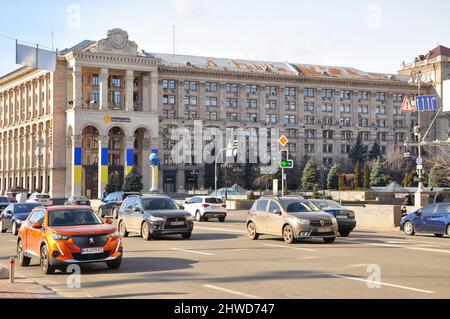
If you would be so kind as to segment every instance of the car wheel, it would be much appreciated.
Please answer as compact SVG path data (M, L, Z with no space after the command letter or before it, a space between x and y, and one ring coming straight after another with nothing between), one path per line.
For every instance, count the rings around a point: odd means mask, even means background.
M146 222L144 222L141 227L141 235L143 239L147 241L151 240L151 236L149 228L149 224Z
M441 238L445 235L442 234L434 234L435 237Z
M220 217L218 218L219 222L223 223L224 221L225 223L225 217Z
M3 220L0 219L0 231L1 233L5 233L6 231L6 230L3 226Z
M18 223L14 222L12 224L12 234L15 236L19 235L18 234L18 229L17 224Z
M201 222L202 220L201 214L200 211L196 211L195 216L197 222Z
M108 268L113 270L115 269L119 269L121 265L122 261L122 254L121 256L115 259L116 260L109 261L107 262L107 266Z
M252 240L258 240L259 236L260 235L256 232L256 228L253 222L250 222L247 226L248 233L248 237Z
M192 236L192 232L186 232L188 233L184 233L181 235L183 239L190 239Z
M404 224L404 233L409 236L413 236L415 234L415 230L413 225L412 222L409 221Z
M41 250L40 260L40 264L42 269L45 274L52 274L55 272L56 268L53 265L52 266L50 261L48 248L46 245L42 245Z
M119 232L121 236L125 238L129 236L129 232L126 230L126 226L124 222L125 221L120 221L119 224Z
M114 219L118 219L118 210L115 206L112 211L112 216L113 214Z
M336 237L331 237L333 238L323 238L324 242L327 243L333 243L336 239Z
M31 259L31 258L25 256L24 253L23 249L22 240L19 240L17 246L17 255L18 263L20 267L26 267L30 265Z
M343 237L348 237L350 235L350 231L339 231L340 236Z
M283 229L283 237L284 241L288 244L292 244L293 243L295 239L294 237L294 233L292 227L289 225L285 225Z

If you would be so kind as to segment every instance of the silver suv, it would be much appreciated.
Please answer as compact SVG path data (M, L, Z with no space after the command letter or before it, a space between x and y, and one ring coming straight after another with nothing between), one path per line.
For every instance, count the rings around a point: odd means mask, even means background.
M181 207L172 199L165 195L147 195L145 196L130 196L126 198L119 210L119 231L122 237L127 237L131 232L140 234L146 241L158 236L169 235L181 235L183 239L190 239L193 229L193 219L192 215Z
M248 214L247 225L249 239L257 240L260 235L269 235L282 236L286 243L292 244L296 239L322 238L325 242L330 243L334 242L336 238L338 230L337 221L335 217L327 213L319 211L311 202L297 198L289 197L263 197L256 201Z

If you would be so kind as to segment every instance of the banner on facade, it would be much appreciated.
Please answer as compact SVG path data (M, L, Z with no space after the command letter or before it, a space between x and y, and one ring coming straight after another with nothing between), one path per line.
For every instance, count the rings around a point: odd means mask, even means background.
M33 47L17 43L16 41L16 64L32 67L53 72L55 72L56 68L57 52L41 49L37 46L38 47Z

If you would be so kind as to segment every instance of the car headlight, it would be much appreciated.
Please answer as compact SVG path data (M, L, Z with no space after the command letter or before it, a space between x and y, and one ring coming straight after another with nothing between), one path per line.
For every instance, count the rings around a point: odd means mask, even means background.
M193 221L193 216L191 215L187 215L185 216L187 221Z
M162 217L150 216L149 219L152 222L165 222L166 219Z
M302 225L310 225L310 221L306 219L297 219L297 222Z
M334 217L332 217L331 220L333 225L336 225L337 223L337 219Z
M120 233L119 231L115 231L114 233L109 234L109 237L112 239L117 239L121 237Z
M52 235L53 239L57 241L66 241L70 239L72 237L68 235L65 235L53 232Z

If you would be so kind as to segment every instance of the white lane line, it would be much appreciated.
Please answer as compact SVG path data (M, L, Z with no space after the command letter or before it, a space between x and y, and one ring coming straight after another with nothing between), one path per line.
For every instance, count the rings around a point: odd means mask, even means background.
M363 282L370 283L375 285L379 285L389 287L407 290L424 293L427 294L433 294L436 292L432 291L419 289L410 287L393 284L386 283L373 281L362 279L360 278L350 277L339 275L331 275L332 277L350 280Z
M437 249L418 247L408 246L404 246L396 244L392 244L374 243L363 242L354 240L337 240L338 242L342 242L356 244L379 247L392 248L401 248L411 250L412 250L441 253L450 254L450 250Z
M177 251L190 253L203 255L212 256L215 254L209 253L196 251L190 250L181 249L177 248L171 248L171 250L173 250Z
M266 244L263 245L265 246L279 248L284 248L296 250L311 252L316 252L319 250L304 248L292 247L280 245Z
M203 285L203 287L219 291L224 292L235 295L244 297L250 299L261 299L260 297L252 295L237 291L224 288L212 285Z
M194 231L195 229L206 230L216 231L225 232L230 232L241 233L246 234L248 232L246 231L237 230L231 229L222 229L218 228L202 227L194 226Z

